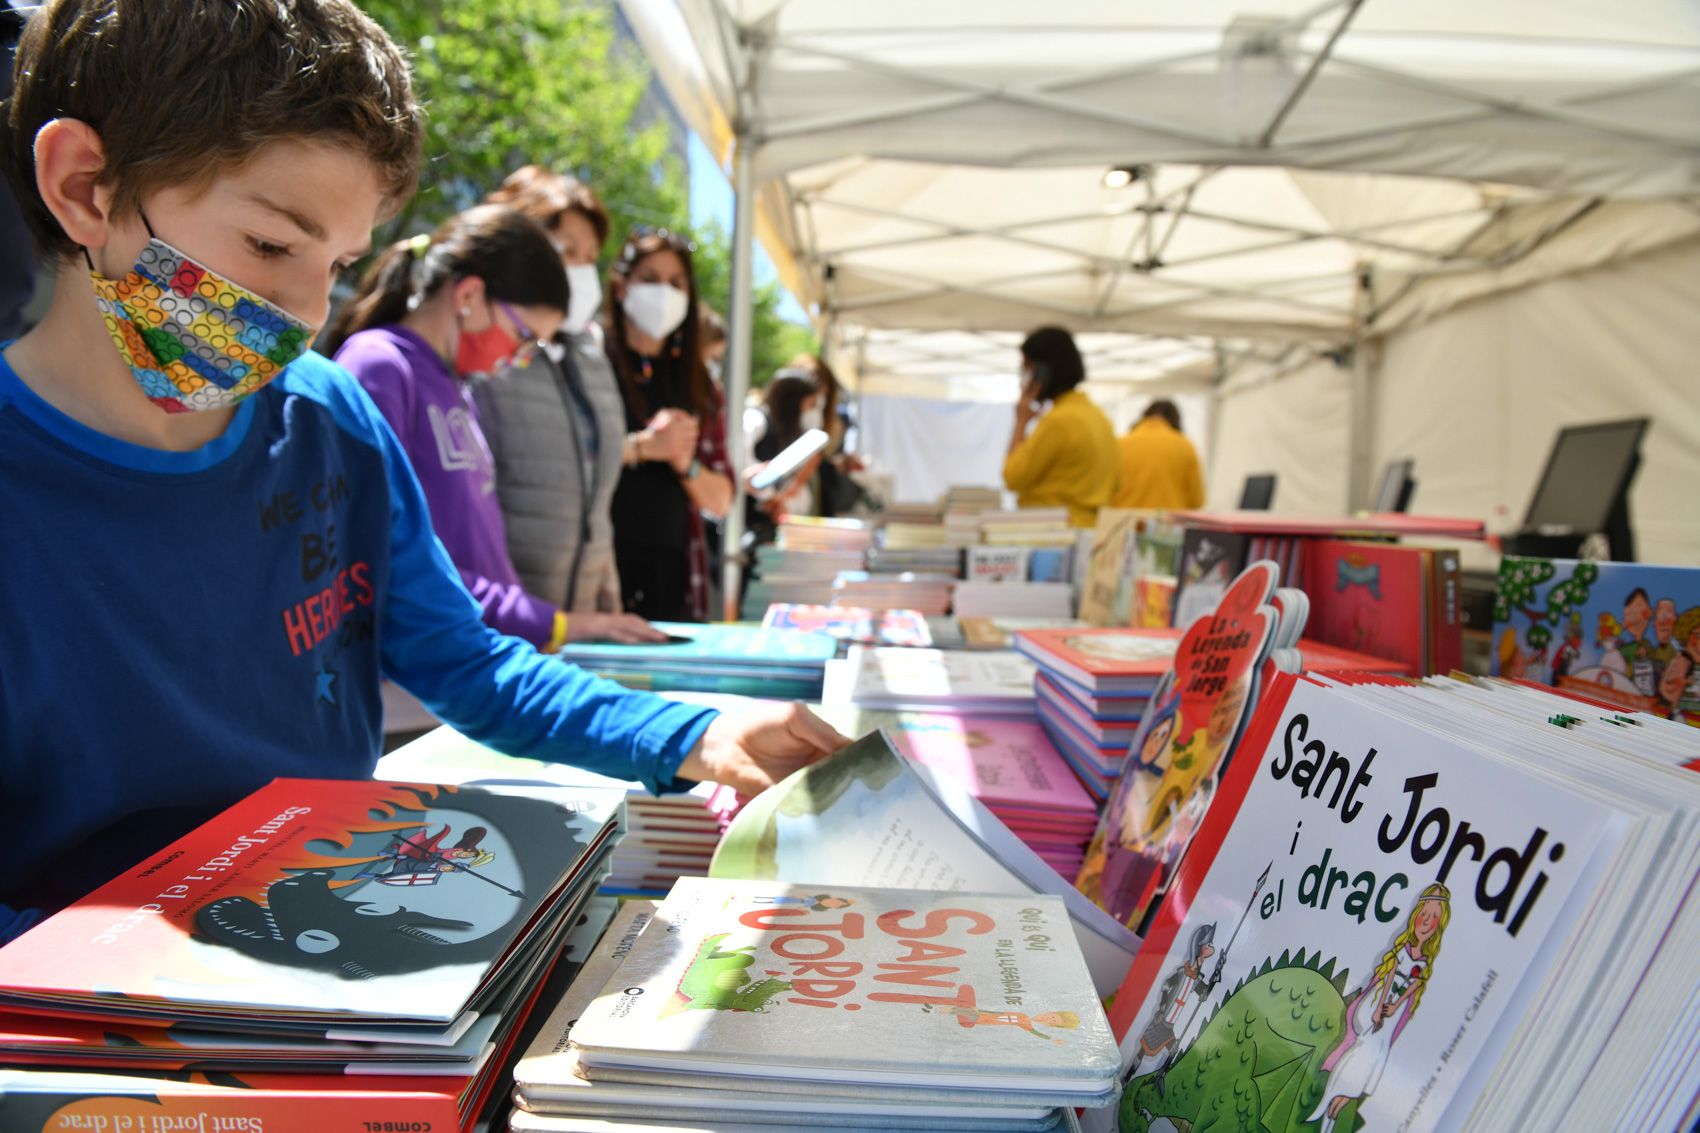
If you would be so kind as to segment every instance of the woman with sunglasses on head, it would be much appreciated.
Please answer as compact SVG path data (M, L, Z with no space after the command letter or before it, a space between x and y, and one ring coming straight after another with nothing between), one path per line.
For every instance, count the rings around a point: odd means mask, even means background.
M509 175L484 203L513 206L542 226L562 259L569 285L567 317L552 341L525 366L511 367L502 378L472 384L479 420L495 463L497 493L505 523L508 551L521 582L529 592L559 603L569 614L569 641L663 642L666 636L635 615L624 612L615 558L610 504L621 474L625 429L624 398L606 356L601 326L594 321L603 301L597 263L610 229L607 213L595 193L579 179L529 164Z
M361 383L397 435L419 479L435 531L491 627L553 652L567 640L571 619L555 604L526 592L509 557L503 520L495 490L495 470L470 392L468 380L526 364L563 323L568 306L567 282L561 259L545 232L521 212L502 206L480 206L451 218L430 235L397 242L383 252L367 273L356 296L334 320L324 348Z
M733 501L733 478L726 448L722 405L701 354L698 300L689 243L668 231L640 228L631 233L611 270L607 352L625 399L627 432L622 455L624 469L612 505L616 558L627 610L652 620L702 621L708 618L708 559L702 513L723 518Z

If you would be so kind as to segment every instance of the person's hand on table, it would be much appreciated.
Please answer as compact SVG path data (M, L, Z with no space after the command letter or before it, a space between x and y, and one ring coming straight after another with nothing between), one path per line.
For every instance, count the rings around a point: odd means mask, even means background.
M639 616L627 613L570 613L568 619L567 642L607 641L622 644L661 643L667 641L667 635Z
M800 704L754 703L745 711L723 714L711 723L700 742L679 766L678 776L689 779L714 781L731 787L744 795L755 795L794 772L841 749L851 741Z

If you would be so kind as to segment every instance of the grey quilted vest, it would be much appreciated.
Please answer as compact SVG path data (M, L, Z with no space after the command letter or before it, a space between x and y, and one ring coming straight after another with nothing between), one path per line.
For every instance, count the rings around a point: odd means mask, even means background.
M481 424L495 460L498 492L510 556L527 591L571 611L617 612L622 608L608 507L620 476L625 417L622 398L602 345L600 328L594 324L584 333L563 341L567 349L559 365L541 352L527 368L476 383L474 390ZM598 448L589 478L575 422L574 393L591 409Z

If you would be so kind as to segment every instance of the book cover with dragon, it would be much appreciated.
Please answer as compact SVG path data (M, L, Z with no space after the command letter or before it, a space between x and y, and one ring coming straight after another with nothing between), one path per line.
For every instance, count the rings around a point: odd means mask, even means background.
M1370 696L1283 675L1277 677L1109 1014L1123 1051L1123 1096L1106 1128L1121 1133L1228 1127L1283 1133L1422 1133L1456 1128L1557 950L1547 944L1579 916L1624 825L1610 805L1533 773L1519 764L1376 707Z
M1003 1089L1053 1088L1075 1092L1084 1104L1105 1100L1120 1060L1061 900L1043 895L1002 896L683 877L610 982L573 1028L571 1040L586 1065L672 1066L709 1073L748 1073Z
M475 789L423 784L278 779L0 949L0 999L11 1006L117 1016L191 1018L276 1018L297 1021L389 1021L441 1027L455 1020L511 954L516 941L546 922L568 882L581 876L616 830L619 793L542 787Z

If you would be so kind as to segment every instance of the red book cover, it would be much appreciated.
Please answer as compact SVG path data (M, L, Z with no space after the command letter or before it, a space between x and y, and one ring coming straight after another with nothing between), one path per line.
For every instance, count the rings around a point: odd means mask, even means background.
M1389 544L1325 540L1314 543L1309 552L1305 590L1313 603L1306 631L1317 642L1398 662L1409 675L1425 675L1425 645L1430 591L1424 569L1431 550Z
M1174 655L1182 635L1181 630L1083 627L1064 629L1028 629L1017 631L1014 647L1045 669L1055 672L1096 693L1147 690L1172 666Z
M1479 519L1383 513L1331 517L1299 516L1259 511L1199 511L1172 512L1171 520L1182 527L1248 534L1348 538L1366 536L1419 536L1480 540L1486 537L1485 522Z
M1357 673L1362 672L1393 675L1412 675L1401 662L1370 655L1308 639L1300 640L1298 647L1302 656L1303 670L1308 673Z
M1461 555L1456 549L1438 549L1433 554L1433 596L1430 607L1430 637L1434 673L1447 674L1462 667Z
M440 1027L456 1020L515 953L514 944L536 929L569 881L578 878L615 829L621 792L533 787L497 790L382 782L278 779L0 949L0 1001L16 1008L141 1017L260 1020L283 1018L322 1025L403 1024Z
M1184 635L1171 672L1152 698L1076 881L1076 887L1111 915L1137 930L1158 900L1217 791L1224 764L1229 765L1257 696L1260 670L1276 628L1277 613L1269 603L1275 589L1277 566L1267 561L1254 563L1235 579L1217 607L1194 622Z

